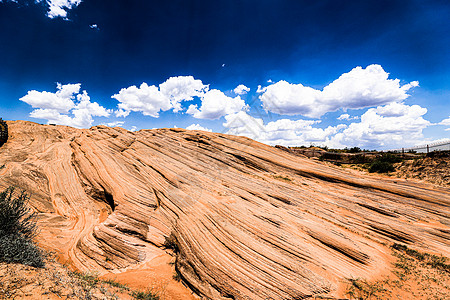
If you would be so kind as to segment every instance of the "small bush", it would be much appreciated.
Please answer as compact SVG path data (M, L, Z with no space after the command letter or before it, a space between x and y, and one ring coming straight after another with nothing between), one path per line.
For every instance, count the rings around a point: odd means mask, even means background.
M401 157L398 156L394 154L389 153L385 153L380 157L379 157L370 164L369 168L369 172L371 173L376 172L381 173L385 173L395 171L393 164L402 161Z
M172 233L165 239L163 246L167 249L172 249L175 253L179 252L178 243L177 245L177 240L176 236Z
M369 171L371 173L377 172L380 173L385 173L394 171L395 169L392 163L383 161L379 161L377 160L370 164Z
M390 153L383 153L382 156L377 160L393 163L401 162L402 160L402 158L398 155Z
M159 295L158 295L154 293L150 290L146 291L135 291L131 294L133 298L140 300L158 300L160 299Z
M0 262L15 263L20 263L36 267L42 267L44 264L43 252L34 244L33 239L36 235L37 231L35 220L35 214L30 211L27 205L29 198L25 192L15 195L15 189L11 187L0 193Z

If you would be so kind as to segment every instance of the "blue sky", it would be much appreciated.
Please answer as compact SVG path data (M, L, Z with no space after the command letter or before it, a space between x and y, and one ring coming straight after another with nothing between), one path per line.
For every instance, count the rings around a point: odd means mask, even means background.
M356 146L373 149L386 149L411 146L450 137L450 5L448 1L338 1L299 1L295 0L249 1L185 1L16 0L0 0L0 117L12 120L20 119L44 123L54 123L87 128L98 124L119 125L130 130L163 127L181 127L244 135L272 145L327 145L333 147Z

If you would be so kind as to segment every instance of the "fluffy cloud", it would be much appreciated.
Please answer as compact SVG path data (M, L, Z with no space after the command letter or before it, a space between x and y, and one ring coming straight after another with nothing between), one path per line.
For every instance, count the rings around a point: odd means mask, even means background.
M164 95L159 89L159 88L153 85L149 87L146 83L142 83L140 87L132 86L120 90L119 94L112 95L112 98L114 98L120 102L118 106L119 112L115 114L118 116L127 116L132 111L137 111L141 112L145 115L148 115L154 117L159 117L159 111L166 111L173 108L169 98Z
M48 17L53 19L54 18L60 17L66 20L68 20L67 15L69 10L70 10L78 6L82 1L83 0L34 0L33 2L37 3L37 4L41 3L45 4L48 8L47 15ZM29 1L17 0L6 0L6 1L18 3L23 2L24 2L27 6ZM0 0L0 4L2 2L4 2Z
M197 80L190 76L179 76L170 78L158 87L154 85L150 86L143 82L140 87L132 86L127 88L121 89L119 93L111 97L119 101L118 109L116 112L116 116L126 117L131 111L139 112L154 117L159 117L159 112L173 109L174 113L182 110L182 102L187 101L191 101L196 97L201 98L201 108L196 105L190 105L187 112L196 118L203 119L217 119L228 114L234 113L246 108L245 101L238 96L234 98L226 96L224 93L216 89L210 90L208 85L204 85L201 80ZM249 88L242 85L238 90L242 92Z
M192 115L196 118L203 119L217 119L221 117L226 115L235 113L247 108L245 101L238 96L234 98L226 96L223 92L213 89L203 94L201 98L201 105L200 109L195 105L190 105L187 111L187 113Z
M36 3L43 3L45 2L48 7L47 17L51 18L55 18L59 17L63 18L67 20L67 17L68 11L75 7L76 7L83 1L81 0L35 0Z
M427 109L416 105L409 106L401 103L392 103L387 105L369 109L361 116L361 121L357 123L352 123L346 129L332 137L329 144L335 147L354 146L369 148L395 148L414 145L423 142L422 130L431 125L429 121L425 120L422 116L427 113Z
M165 82L159 85L160 90L164 95L170 99L171 104L174 108L174 112L177 112L181 110L181 101L189 101L193 100L193 97L200 97L203 93L209 89L209 85L204 85L201 80L197 80L190 76L179 76L170 78Z
M181 110L181 101L192 101L194 97L198 97L202 95L207 91L209 87L201 82L201 80L197 80L190 76L181 76L170 78L158 87L153 85L149 86L146 82L142 83L140 87L132 86L127 88L121 89L119 93L111 96L120 102L118 106L119 109L115 115L125 117L132 111L139 112L154 117L159 117L159 112L173 109L175 113Z
M240 112L225 116L226 122L222 125L228 129L228 134L247 136L248 137L270 145L274 145L297 146L314 143L321 144L325 144L331 135L335 134L347 126L346 125L330 126L324 129L312 127L321 121L281 119L264 124L263 120L259 118L255 118L240 110Z
M75 105L74 101L75 95L79 93L82 84L73 84L61 85L59 82L57 85L57 93L45 92L39 92L35 90L29 91L26 96L22 97L20 100L30 105L34 108L47 109L53 110L58 113L66 113L70 111Z
M361 117L360 122L356 122L349 125L340 124L336 126L329 126L325 128L318 128L319 120L298 120L282 119L265 124L262 119L253 117L243 111L225 116L226 122L222 125L228 129L228 134L241 135L272 145L297 146L315 144L338 148L358 146L362 148L391 149L410 146L423 143L423 130L432 124L422 117L428 110L417 105L410 106L400 103L392 103L387 105L369 109Z
M289 115L302 115L313 118L317 118L328 112L335 111L339 109L356 109L386 104L396 102L400 102L408 97L407 91L414 87L418 86L417 80L401 86L399 79L388 79L389 73L385 72L380 65L370 65L366 68L356 67L349 72L342 75L323 89L322 91L299 84L292 84L285 81L281 81L263 88L259 88L257 92L261 92L260 99L265 109L275 113Z
M125 122L123 121L112 121L114 122L110 122L103 124L109 127L121 127L123 126Z
M439 124L439 125L450 126L450 115L449 118L442 120Z
M76 7L83 1L79 0L46 0L47 5L49 6L49 11L48 9L47 16L50 18L63 17L61 18L67 19L67 15L68 11L75 7ZM42 0L38 1L42 3Z
M192 124L189 126L185 128L188 130L199 130L203 131L212 132L212 130L204 127L198 124Z
M266 90L266 88L261 86L262 85L258 85L256 93L260 94L265 92Z
M94 116L108 117L110 112L95 102L91 102L86 90L80 93L81 84L72 84L62 85L58 83L56 93L46 92L30 91L23 97L19 99L37 109L30 113L30 117L48 120L49 124L54 123L54 124L71 126L81 128L91 127Z
M242 84L241 84L239 85L234 89L234 93L237 95L242 95L247 94L250 90L251 89Z
M340 115L337 119L340 120L352 120L359 119L359 117L358 116L354 116L352 117L348 114L344 114Z

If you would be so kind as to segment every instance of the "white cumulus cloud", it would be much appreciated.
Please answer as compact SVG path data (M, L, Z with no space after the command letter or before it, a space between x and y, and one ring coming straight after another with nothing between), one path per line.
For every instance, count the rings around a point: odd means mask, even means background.
M204 127L198 124L192 124L189 126L185 128L188 130L199 130L203 131L212 132L212 130Z
M62 85L58 82L56 93L46 92L47 91L40 92L33 90L30 91L23 97L20 100L30 105L34 108L47 109L51 109L59 113L66 113L70 110L75 106L74 100L76 96L79 92L82 84L72 84Z
M47 16L52 19L55 18L60 17L66 19L67 19L67 17L68 11L79 5L82 1L83 0L45 0L46 5L47 3L48 9ZM45 1L44 0L36 0L36 3L40 3Z
M336 119L341 120L352 120L359 119L359 117L357 116L353 116L353 117L348 114L342 114Z
M160 90L165 96L169 98L174 109L174 112L177 112L181 110L181 101L189 101L193 100L193 97L200 97L203 93L209 89L209 85L204 85L201 80L194 79L194 77L190 76L179 76L177 77L172 77L167 80L159 86Z
M243 111L225 116L226 122L222 125L228 129L228 134L245 136L270 145L298 146L311 144L324 145L335 148L352 147L357 146L362 148L377 149L393 149L417 145L424 142L423 130L432 124L423 118L428 109L415 105L410 106L402 103L391 103L387 105L368 109L361 117L360 121L349 125L341 124L324 128L319 128L320 120L301 120L280 119L266 123L260 118L256 118Z
M423 115L427 113L427 109L416 105L409 106L402 103L392 103L387 105L368 109L361 117L361 121L350 124L346 129L332 137L331 144L336 147L355 146L370 148L395 148L415 145L423 142L423 130L432 124L423 118Z
M439 125L450 126L450 115L449 118L442 120L439 124Z
M195 105L190 105L186 113L193 115L193 117L201 119L217 119L221 117L226 115L235 113L248 108L244 101L238 96L234 98L226 96L224 93L216 89L212 89L203 94L201 98L201 107L199 108Z
M251 89L242 84L241 84L239 85L234 89L234 93L237 95L242 95L247 94L250 90Z
M109 127L121 127L123 126L125 122L123 121L112 121L114 122L110 122L103 124Z
M303 120L298 120L282 119L265 124L262 119L253 117L249 115L244 111L240 112L226 116L223 126L228 129L227 134L246 136L261 142L272 145L298 146L303 145L308 145L312 143L323 144L329 141L329 137L346 127L346 125L330 126L324 129L313 127L321 121Z
M182 110L181 101L191 101L194 97L198 97L202 95L207 91L209 87L203 84L201 80L197 80L190 76L179 76L177 77L172 77L168 79L158 87L154 85L149 86L146 82L142 83L140 87L132 86L121 89L119 93L111 97L119 101L118 110L115 115L125 117L132 111L139 112L157 118L160 111L166 111L172 109L176 112Z
M275 113L287 115L302 115L313 118L318 118L326 113L342 109L356 109L399 102L409 97L408 90L414 87L418 86L418 82L414 81L404 85L400 85L400 79L389 79L389 73L385 72L380 65L369 65L364 69L361 67L356 67L349 72L344 74L321 90L319 90L299 84L292 84L283 80L263 88L258 88L258 92L261 92L260 99L265 109Z
M81 0L34 0L34 3L38 4L42 3L48 7L47 15L48 17L53 19L54 18L60 17L64 19L64 20L68 20L67 15L70 10L78 6L83 1ZM28 5L28 1L18 0L6 0L6 1L18 3L25 2L25 5ZM2 2L4 2L0 0L0 4Z
M139 87L133 86L121 89L119 93L111 96L120 102L118 106L119 110L116 114L118 116L127 116L132 111L137 111L141 112L145 115L148 115L154 117L159 117L159 111L166 111L173 108L169 98L164 95L159 89L159 88L153 85L151 86L144 82Z
M54 124L71 126L81 128L91 127L94 116L108 117L111 112L95 102L91 102L86 90L80 93L81 84L70 84L64 85L57 83L57 92L53 93L44 91L40 92L34 90L30 91L23 97L19 99L37 109L30 113L30 117L48 120L48 124Z

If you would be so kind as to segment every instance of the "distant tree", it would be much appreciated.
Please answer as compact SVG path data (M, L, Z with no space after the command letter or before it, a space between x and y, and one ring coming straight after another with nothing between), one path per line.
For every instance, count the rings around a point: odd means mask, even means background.
M361 148L357 147L353 147L347 150L349 151L347 152L352 153L358 153L362 151Z

